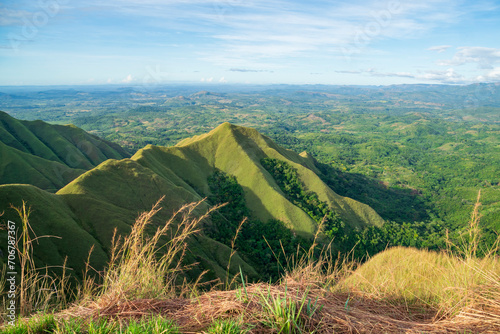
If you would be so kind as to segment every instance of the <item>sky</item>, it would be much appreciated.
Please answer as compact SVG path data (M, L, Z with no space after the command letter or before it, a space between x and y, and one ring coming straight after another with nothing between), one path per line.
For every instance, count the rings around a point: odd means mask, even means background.
M173 83L236 84L277 84L381 85L429 83L440 84L464 84L500 81L500 1L420 0L347 1L227 0L2 0L0 4L0 85L95 85L99 84L146 85Z

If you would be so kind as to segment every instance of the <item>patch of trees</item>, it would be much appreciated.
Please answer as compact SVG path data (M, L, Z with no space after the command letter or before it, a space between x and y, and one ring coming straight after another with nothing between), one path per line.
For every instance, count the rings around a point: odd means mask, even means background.
M274 220L263 222L252 217L246 205L243 188L238 183L235 177L217 170L207 179L211 194L206 199L212 204L226 203L211 216L211 224L207 226L204 231L210 237L230 247L234 246L241 256L255 267L264 280L280 278L285 266L286 258L298 252L302 253L304 249L309 249L311 242L294 234L282 221ZM245 218L248 218L243 224L236 239L238 228Z
M330 238L335 249L343 253L352 252L355 258L361 259L368 255L373 255L390 246L408 246L420 248L437 249L445 247L444 234L445 230L441 223L434 222L426 223L422 222L400 223L389 221L380 227L374 226L369 226L362 229L357 229L345 224L337 213L324 202L319 199L316 193L305 190L301 182L296 169L287 162L275 159L266 158L261 161L262 166L271 174L289 200L302 209L319 224L323 221L324 225L324 234Z

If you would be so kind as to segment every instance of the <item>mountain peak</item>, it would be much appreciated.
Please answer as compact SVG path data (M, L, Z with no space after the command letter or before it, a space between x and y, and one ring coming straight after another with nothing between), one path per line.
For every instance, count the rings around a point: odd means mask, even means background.
M312 157L308 153L299 154L279 146L272 140L254 129L224 122L208 133L185 139L173 147L144 148L131 158L160 175L166 175L178 185L185 183L205 194L210 192L207 179L216 169L235 177L244 190L249 210L260 220L279 219L299 233L313 234L317 225L305 212L283 196L274 180L261 164L262 159L269 158L280 160L290 164L297 172L307 191L313 192L339 214L345 223L355 226L363 226L367 224L381 225L382 220L372 209L351 199L341 197L334 192L318 177L319 172Z
M213 132L214 131L226 131L231 130L237 127L239 127L238 126L228 122L225 122L214 128Z
M209 132L201 135L196 135L192 137L182 140L175 145L178 146L185 146L204 139L214 136L219 136L223 135L232 134L239 129L248 129L241 126L235 125L228 122L224 122ZM258 131L251 129L257 133Z

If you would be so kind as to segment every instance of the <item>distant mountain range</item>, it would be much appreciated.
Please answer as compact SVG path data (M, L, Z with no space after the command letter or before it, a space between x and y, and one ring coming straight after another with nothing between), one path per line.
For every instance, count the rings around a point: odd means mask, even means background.
M140 212L147 210L164 194L163 209L155 219L155 223L161 223L183 204L194 202L211 195L209 179L217 171L234 178L241 187L250 218L271 224L278 219L294 233L305 238L311 238L317 229L317 222L301 208L290 201L272 176L262 165L262 159L269 158L283 161L294 168L306 191L313 193L339 215L343 222L353 227L384 224L382 218L369 206L337 194L322 181L313 159L305 153L299 154L281 147L255 130L225 123L206 134L183 140L173 147L146 146L131 157L121 147L93 136L73 126L50 125L41 121L19 121L1 112L0 143L1 165L0 174L0 212L5 212L0 220L20 222L11 205L19 207L24 200L32 209L30 222L36 235L54 235L62 238L41 238L35 248L35 257L39 265L60 266L67 255L69 265L77 276L83 272L90 247L95 247L91 257L91 265L100 271L107 263L114 228L121 234L126 233ZM205 279L224 278L231 251L229 247L201 233L191 239L186 261L197 264L189 274L194 277L206 269L211 270ZM251 259L237 254L231 262L231 273L236 275L241 267L249 277L259 278L258 269ZM199 208L199 214L216 203L205 201ZM8 244L2 234L0 249Z

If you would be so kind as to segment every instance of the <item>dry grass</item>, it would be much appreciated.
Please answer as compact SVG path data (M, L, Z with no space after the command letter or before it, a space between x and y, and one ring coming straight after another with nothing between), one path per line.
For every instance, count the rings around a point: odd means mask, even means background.
M200 221L207 215L193 218L193 211L199 203L184 206L165 225L161 226L149 238L145 232L152 218L159 210L159 203L138 218L130 234L122 240L118 238L114 244L112 260L104 276L104 284L96 287L94 282L87 281L81 301L56 315L58 319L76 318L85 320L106 319L122 323L158 314L173 320L184 333L202 333L217 321L231 320L240 324L250 333L500 333L500 283L498 259L491 253L481 260L475 257L476 247L468 245L463 256L403 248L395 248L378 255L359 268L352 261L334 262L328 248L318 258L313 256L313 248L304 256L287 258L290 265L281 281L275 284L258 283L249 285L244 282L236 289L228 288L237 284L221 284L207 292L187 293L196 290L196 285L179 284L178 276L185 268L180 265L189 236L197 232ZM476 228L478 221L478 205L472 218L471 228ZM467 240L480 240L471 234ZM285 331L284 323L289 325Z
M271 285L261 283L247 286L248 300L241 298L241 290L212 291L191 299L184 298L124 301L104 309L99 309L98 316L119 320L139 318L153 314L160 314L173 320L179 325L184 333L197 333L209 327L214 321L224 319L234 319L245 324L249 328L251 333L276 333L272 327L266 326L266 314L262 302L263 294L267 297L277 299L287 296L298 302L306 296L306 300L317 301L318 311L311 317L301 315L307 326L303 332L328 333L458 333L462 332L473 333L498 333L500 329L499 309L489 311L476 309L465 310L454 317L435 321L433 310L419 310L360 295L327 291L321 288L310 289L302 284L287 282L287 284ZM78 313L72 315L85 318L97 316L95 308L80 309ZM495 313L497 318L491 318ZM491 302L488 296L486 301Z
M195 216L193 212L202 201L182 206L164 225L158 227L151 236L146 232L152 221L153 216L161 210L160 205L162 197L152 208L149 212L144 212L138 217L129 234L123 238L114 236L110 262L103 276L103 284L97 287L94 281L86 277L83 290L87 292L80 305L101 312L105 312L137 300L160 299L171 298L184 295L195 288L198 282L185 283L179 284L180 276L190 266L184 266L183 261L189 237L198 232L199 223L218 207L213 208L203 215Z
M22 207L12 207L18 214L22 225L16 229L16 237L15 248L17 257L14 263L19 266L14 270L8 271L17 271L19 268L19 276L16 281L16 305L18 305L20 316L26 316L37 311L45 311L49 309L60 309L66 307L69 299L70 299L68 282L69 278L66 274L66 262L60 267L56 268L63 273L59 276L51 272L57 267L50 267L36 268L33 253L33 246L40 238L57 238L59 237L46 235L40 236L36 236L29 222L29 218L31 211L23 200ZM0 276L0 294L3 298L2 303L4 307L2 311L6 310L7 294L5 291L5 282L7 269L5 265Z
M469 325L471 332L485 332L489 327L491 332L500 332L500 262L497 255L499 238L492 249L483 251L486 255L480 259L476 256L481 241L480 217L480 191L471 216L468 230L462 237L461 242L457 245L448 241L449 248L441 253L400 247L396 247L378 254L348 276L336 286L341 291L349 291L389 303L415 308L427 309L429 314L433 314L432 325L447 329L456 326L467 329Z

